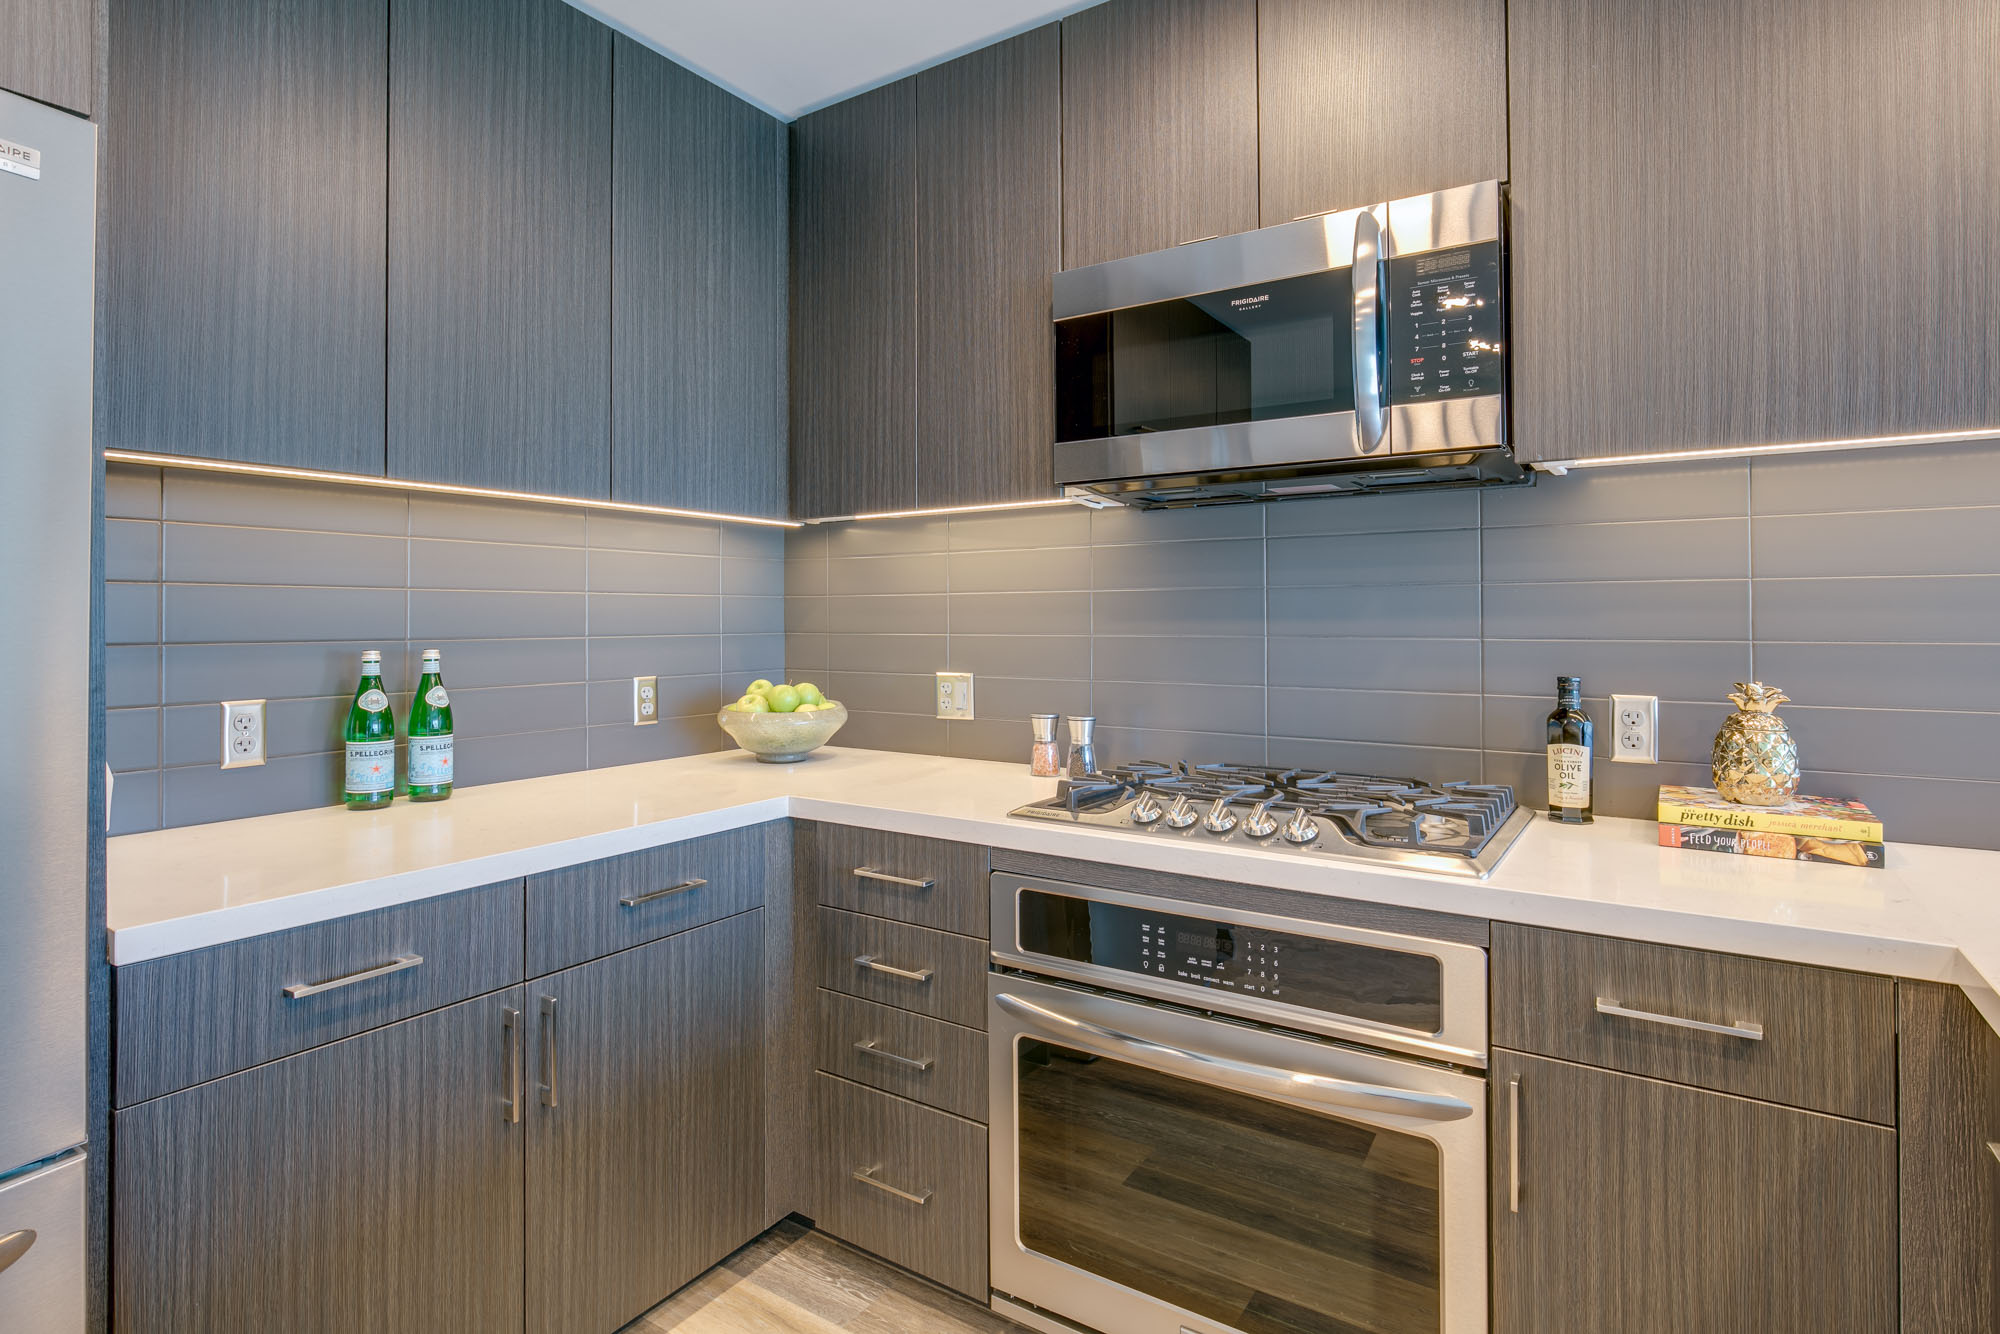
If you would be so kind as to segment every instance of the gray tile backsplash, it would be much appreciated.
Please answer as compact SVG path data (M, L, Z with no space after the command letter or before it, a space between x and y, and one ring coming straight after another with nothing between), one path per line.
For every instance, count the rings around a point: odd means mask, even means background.
M854 744L1019 761L1025 754L1027 713L1095 711L1106 755L1332 765L1514 783L1528 802L1542 800L1541 730L1558 672L1584 675L1589 709L1602 719L1610 690L1661 695L1661 765L1599 767L1599 810L1645 818L1660 782L1706 783L1708 749L1734 682L1757 675L1786 688L1812 791L1869 800L1904 840L2000 845L2000 595L2000 447L1973 446L1591 470L1519 490L1432 493L1150 513L1062 508L811 528L787 535L785 646L791 676L823 677L856 713L842 739ZM978 673L976 722L942 724L930 716L929 673L949 667Z
M362 648L384 649L386 678L404 710L420 647L442 647L459 735L459 781L467 785L707 751L726 742L709 715L751 677L782 674L784 659L784 537L774 530L463 498L421 496L276 480L113 465L107 473L107 739L115 772L114 830L126 832L326 805L339 799L338 737ZM220 770L219 700L267 698L267 765L247 770ZM660 676L663 721L640 729L628 722L631 675Z

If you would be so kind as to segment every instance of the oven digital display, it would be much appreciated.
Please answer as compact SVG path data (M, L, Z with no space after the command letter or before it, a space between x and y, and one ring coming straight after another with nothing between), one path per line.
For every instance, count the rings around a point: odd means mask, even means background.
M1387 260L1385 298L1388 329L1389 402L1412 403L1497 394L1503 386L1505 321L1501 298L1499 243L1489 242Z
M1143 975L1150 979L1275 1001L1332 1015L1366 1020L1428 1035L1437 1033L1442 1023L1442 964L1434 957L1357 943L1244 926L1026 888L1018 896L1017 925L1019 946L1025 952Z

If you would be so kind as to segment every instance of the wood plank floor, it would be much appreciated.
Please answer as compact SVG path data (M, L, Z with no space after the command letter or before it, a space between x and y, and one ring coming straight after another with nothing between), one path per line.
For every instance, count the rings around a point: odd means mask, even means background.
M1020 1334L1022 1328L981 1307L787 1219L627 1327L624 1334Z

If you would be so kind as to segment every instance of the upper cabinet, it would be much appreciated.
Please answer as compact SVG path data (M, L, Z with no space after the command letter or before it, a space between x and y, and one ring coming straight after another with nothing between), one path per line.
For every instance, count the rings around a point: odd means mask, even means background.
M100 443L109 447L380 475L384 468L384 291L388 83L387 0L120 0L111 29L110 82L118 92L104 141L107 207L101 249L105 306Z
M1076 268L1188 242L1258 227L1258 0L1111 0L1063 19L1062 70L1063 267Z
M786 510L786 127L773 118L625 36L614 37L612 204L611 496L617 500L732 513L779 516Z
M605 498L610 490L611 30L559 0L396 0L389 46L388 471L394 477L589 498Z
M94 17L96 0L5 0L0 3L0 88L84 115L92 114L95 71Z
M1523 459L1549 459L2000 427L2000 256L1989 240L2000 227L2000 158L1990 147L1997 116L1991 54L2000 47L2000 7L1946 0L1813 7L1808 25L1793 7L1606 0L1514 0L1508 5L1512 150L1512 310L1514 445Z
M1508 176L1506 15L1503 0L1257 0L1258 180L1261 225L1269 226L1316 214Z

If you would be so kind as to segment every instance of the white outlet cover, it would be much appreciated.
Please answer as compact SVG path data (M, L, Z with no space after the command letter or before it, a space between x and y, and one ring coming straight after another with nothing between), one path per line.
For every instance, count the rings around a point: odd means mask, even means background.
M938 672L936 676L937 684L937 703L936 716L941 719L971 720L975 718L973 699L973 674L961 672Z
M638 726L658 724L659 719L659 700L657 676L640 676L633 678L633 725Z
M1610 696L1610 725L1612 729L1611 759L1615 762L1652 764L1658 762L1658 696L1615 695Z
M260 766L265 763L265 700L222 701L221 767L225 769Z

